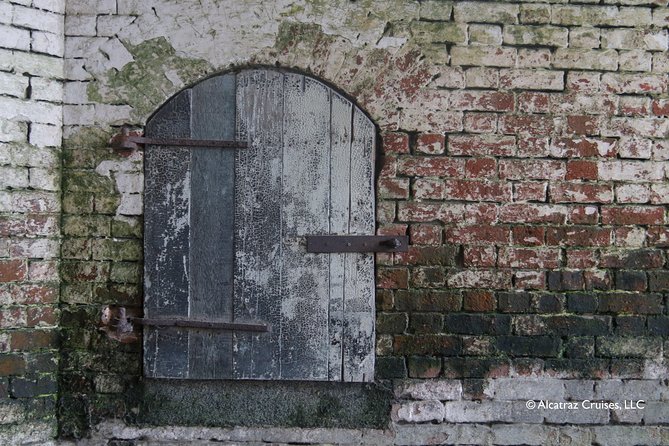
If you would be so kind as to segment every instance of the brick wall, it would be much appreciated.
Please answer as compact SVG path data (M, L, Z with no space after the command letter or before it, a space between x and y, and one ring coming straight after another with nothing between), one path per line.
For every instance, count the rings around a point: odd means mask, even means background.
M396 400L390 414L392 441L403 444L458 443L543 444L548 437L555 444L667 444L667 366L664 352L669 334L666 183L669 165L667 87L669 9L665 0L582 2L467 2L390 0L382 2L272 2L250 1L213 3L121 0L68 1L66 13L63 178L61 433L66 436L84 436L90 427L109 417L132 417L139 405L132 397L140 375L141 346L115 344L96 328L101 306L111 304L141 307L141 153L126 158L112 152L106 142L122 122L143 126L148 116L178 90L207 76L239 65L276 65L308 71L342 89L368 111L380 128L382 168L377 189L379 234L409 234L412 244L409 253L377 256L377 379L392 385ZM646 409L526 410L526 400L647 400ZM154 434L115 431L126 440Z
M13 0L0 3L0 444L11 444L24 441L48 441L56 432L56 396L58 296L59 291L58 260L60 249L60 152L62 125L64 0Z

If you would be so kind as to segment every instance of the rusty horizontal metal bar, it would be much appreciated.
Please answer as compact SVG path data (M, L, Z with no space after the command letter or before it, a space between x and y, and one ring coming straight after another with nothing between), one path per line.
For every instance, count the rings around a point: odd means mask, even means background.
M329 235L325 236L317 235L306 236L307 246L307 252L314 253L360 252L404 252L408 251L408 236L387 236L365 235Z
M250 323L238 323L228 322L208 321L188 319L139 318L127 318L132 322L142 325L153 326L196 328L222 330L235 331L268 332L268 326L264 324Z
M189 139L181 138L151 138L130 134L128 128L122 128L121 132L113 137L110 142L111 146L115 149L122 150L141 150L143 145L176 146L202 147L207 148L245 148L249 145L245 142L239 141L215 140Z

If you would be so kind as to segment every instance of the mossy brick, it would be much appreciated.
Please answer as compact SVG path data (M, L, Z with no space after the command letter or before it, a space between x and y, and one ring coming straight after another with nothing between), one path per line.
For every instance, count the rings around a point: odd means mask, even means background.
M669 291L669 271L648 271L649 281L649 289L654 292L659 291Z
M532 296L531 309L537 313L561 313L564 311L566 298L563 294L545 293L539 293Z
M94 211L99 214L115 215L119 206L121 202L121 197L117 195L106 194L100 193L95 193L93 201L94 201Z
M449 22L432 22L416 21L411 23L410 28L414 40L418 43L457 43L464 44L467 39L467 25Z
M89 260L91 257L91 248L92 240L88 238L67 238L62 241L61 248L61 259L70 259Z
M94 209L93 204L93 194L89 192L82 192L76 193L72 192L70 193L64 194L62 204L64 213L69 214L85 214L93 212Z
M662 339L657 337L627 336L611 336L609 337L601 337L597 338L596 351L597 355L603 357L619 357L642 358L659 358L662 353Z
M590 358L594 357L595 349L595 337L579 336L570 336L566 338L564 348L564 356L570 358Z
M442 367L442 360L440 357L424 356L412 356L407 358L408 377L413 378L435 378L440 375Z
M10 337L10 346L13 351L33 351L45 349L53 349L58 347L58 332L55 330L47 330L29 329L27 330L20 330L12 331Z
M92 302L92 283L63 283L61 286L61 302L68 304L86 304Z
M99 282L108 281L111 267L109 262L82 261L70 260L61 262L61 277L66 282Z
M459 354L461 350L461 339L456 336L433 334L426 334L422 335L395 335L393 342L393 346L395 353L402 355L424 355L447 356L453 356Z
M141 239L143 234L143 227L141 219L131 219L123 220L113 219L111 222L111 233L112 237L132 238L136 238Z
M63 178L64 188L64 192L87 192L103 194L115 194L115 186L113 182L110 178L103 176L92 170L68 170Z
M446 358L443 365L445 378L457 379L468 378L497 378L509 375L510 367L510 361L505 358L465 358L458 357L454 358Z
M116 261L112 263L110 275L110 280L115 283L128 283L133 284L140 283L142 275L142 267L140 263L124 262L120 262Z
M524 24L537 24L550 23L551 9L550 5L542 4L520 4L520 22Z
M133 261L141 260L143 248L140 240L107 238L105 239L96 239L92 240L92 258L96 260Z
M94 377L94 382L95 390L100 393L107 394L111 394L120 393L125 390L125 383L123 377L118 375L105 374L103 375L99 375Z
M58 369L58 364L59 356L57 352L29 352L24 355L27 363L27 373L35 374L52 373L56 373Z
M61 338L62 344L65 348L70 349L74 349L84 351L91 347L91 343L92 335L91 330L81 329L61 329Z
M610 334L612 322L610 316L572 315L552 315L548 316L538 316L545 329L545 333L538 334L550 334L560 336L597 336Z
M500 23L504 24L517 23L519 11L519 6L515 4L500 3L464 1L455 2L454 9L454 18L456 22L475 23Z
M378 313L376 317L376 331L380 334L396 334L405 333L407 326L408 318L406 313Z
M648 335L663 336L669 336L669 316L649 316L647 322Z
M136 306L141 306L142 302L142 295L143 291L141 283L131 284L107 283L103 284L95 284L93 291L94 301L97 302L107 304L114 304Z
M85 150L96 151L100 149L105 149L104 153L108 156L112 153L111 149L109 147L109 142L115 129L109 127L97 126L89 126L91 127L80 128L63 139L63 148L66 150Z
M600 293L598 310L600 313L629 314L663 314L663 296L658 293L645 293L631 292L629 293Z
M515 48L492 46L466 47L461 46L456 46L451 49L451 62L452 66L481 66L504 67L514 67L516 63L517 51Z
M375 369L375 373L376 379L390 379L407 378L407 369L404 357L392 357L388 356L386 357L380 357L376 358Z
M426 0L420 2L419 15L420 19L435 20L440 20L445 21L450 20L452 11L452 2L440 0Z
M501 336L497 338L497 347L499 351L510 356L550 357L554 357L559 354L561 347L561 340L553 336Z
M443 322L444 316L439 313L411 313L409 321L409 333L419 334L440 333L443 327Z
M459 250L457 247L450 245L444 246L410 246L408 252L395 253L395 263L422 266L437 266L435 265L451 266L455 265Z
M375 303L377 311L388 311L394 309L394 292L391 290L376 290L375 297Z
M569 379L597 379L607 375L610 361L608 359L596 358L588 358L584 359L576 358L551 358L544 361L544 372L551 376Z
M411 268L410 273L409 283L411 287L420 288L436 288L443 287L446 277L446 275L443 267L439 266L422 266Z
M34 376L16 377L10 379L10 395L14 398L33 398L42 396L55 394L57 391L57 384L55 375L42 375L38 377Z
M497 295L497 299L498 311L505 313L525 313L530 311L532 298L532 294L525 292L499 292Z
M9 354L0 354L0 376L21 375L25 373L27 366L26 361L24 356L20 354L11 353Z
M558 47L566 47L568 43L568 28L548 26L508 25L504 27L504 34L503 36L505 44L520 45L532 45Z
M502 30L500 26L487 24L470 24L468 29L469 35L469 41L471 44L494 45L502 45Z
M614 319L614 334L620 336L640 335L644 335L646 330L646 317L642 316L636 316L632 315L628 316L616 316Z
M101 215L76 215L71 216L67 215L63 219L63 233L65 236L86 237L109 236L111 227L110 221L110 217Z
M439 312L457 311L461 308L462 302L461 293L457 291L439 290L399 290L395 292L395 308L400 311Z
M456 334L471 334L475 335L484 334L497 335L506 334L510 334L511 330L511 316L504 314L499 315L475 314L447 314L444 320L444 332Z
M101 310L99 306L89 305L82 305L72 306L73 305L62 308L60 326L64 328L85 327L91 326L91 323L97 323L101 314Z
M597 294L593 293L569 293L567 296L567 311L575 313L593 313L597 312L599 306Z
M63 167L66 169L64 173L65 176L69 175L72 169L94 169L98 163L100 156L99 151L77 147L72 149L65 149L62 151L63 161Z
M634 291L645 291L647 287L648 283L645 271L639 271L619 270L615 272L615 288L619 290Z

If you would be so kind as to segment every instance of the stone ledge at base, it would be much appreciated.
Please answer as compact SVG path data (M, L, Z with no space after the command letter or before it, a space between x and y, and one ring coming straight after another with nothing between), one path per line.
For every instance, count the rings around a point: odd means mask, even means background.
M590 444L604 444L608 446L661 445L669 444L669 426L555 426L524 424L451 424L393 425L387 430L365 429L340 429L318 428L311 429L289 428L234 428L170 427L139 427L129 426L117 421L108 421L98 425L93 429L91 438L74 442L59 442L63 446L174 446L187 444L196 446L217 445L285 445L292 444L315 445L321 444L352 445L401 445L405 446L422 445L454 445L459 444L482 445L514 445L519 444L543 446L574 446Z

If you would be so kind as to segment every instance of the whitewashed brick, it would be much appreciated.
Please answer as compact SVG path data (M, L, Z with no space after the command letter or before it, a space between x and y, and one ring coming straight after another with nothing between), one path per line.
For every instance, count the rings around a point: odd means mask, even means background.
M512 405L507 402L487 401L449 401L444 404L444 421L454 423L479 423L502 422L509 422L513 420Z
M555 68L580 69L613 71L617 70L618 64L618 53L614 50L592 50L570 49L558 48L553 55L553 64Z
M657 8L653 10L652 17L652 24L659 27L665 27L665 28L669 26L669 8L665 7L660 7L662 8Z
M64 53L67 58L85 58L89 57L97 52L102 44L108 40L107 38L97 37L68 37L65 42L65 49Z
M29 182L28 169L24 167L18 167L0 166L0 188L23 188L28 187Z
M602 87L608 91L619 94L636 94L663 93L667 91L668 82L666 76L655 74L646 74L642 75L636 74L606 73L602 77Z
M616 201L619 203L648 203L650 199L650 189L648 185L642 184L620 184L615 187Z
M37 148L27 144L14 144L0 143L0 164L9 164L17 166L53 167L60 165L60 159L58 155L55 151Z
M567 73L567 89L571 90L580 91L586 93L593 93L599 91L601 82L601 73L571 71Z
M121 42L116 38L111 38L102 43L88 59L85 66L87 71L91 73L105 73L112 69L120 70L126 65L134 60L133 56Z
M95 108L93 105L63 105L63 121L65 125L89 125L95 122L94 116Z
M59 241L50 239L20 239L14 241L10 247L10 255L17 257L48 259L56 258L59 253Z
M122 173L118 172L115 176L117 188L119 192L124 193L139 193L143 192L143 187L144 183L143 179L143 175L136 173Z
M622 118L612 118L601 127L601 136L613 136L617 137L624 136L633 136L657 138L665 138L669 133L669 119L663 118L647 118L626 117Z
M563 400L565 392L563 380L547 378L500 378L492 381L495 398L503 400L521 400L536 399Z
M522 48L518 50L517 65L518 68L551 68L552 54L549 49L532 49Z
M510 70L500 70L500 86L504 89L546 90L564 90L564 72L560 71L539 70L519 69L512 69Z
M591 27L579 27L570 29L569 34L569 46L572 48L581 48L590 49L599 48L600 44L600 29Z
M38 124L34 123L31 125L30 140L31 144L37 147L59 147L62 141L62 130L60 126Z
M460 400L462 395L462 383L458 380L435 380L417 381L406 381L401 383L396 389L396 395L400 398L409 398L421 400L438 400L442 401L449 400Z
M63 56L64 52L64 40L62 35L50 33L51 32L36 31L32 31L32 50L36 52L44 53L57 56Z
M469 27L469 41L471 44L494 45L501 45L503 40L502 37L502 30L500 26L493 25L471 24Z
M101 15L97 17L97 36L114 36L126 27L133 23L137 18L133 16L123 15Z
M18 51L12 51L4 49L0 49L0 70L5 71L13 71L23 73L28 73L32 75L59 79L63 77L63 61L61 58L39 54L34 54Z
M29 173L29 184L31 188L38 190L54 191L59 190L59 176L57 172L51 169L35 168L30 168Z
M36 77L31 79L32 91L32 99L56 102L62 102L63 94L63 85L61 81Z
M652 140L644 138L628 137L621 137L618 146L618 153L621 158L644 159L650 159L652 147Z
M495 425L493 428L494 445L516 445L520 444L527 445L535 445L540 446L548 444L558 444L552 442L559 437L558 431L554 428L548 426L527 424L515 424L511 425Z
M54 104L42 102L27 101L19 99L7 97L0 97L0 119L4 119L42 123L47 124L62 125L60 107Z
M669 203L669 185L663 183L655 184L651 185L651 200L650 200L652 204L665 204Z
M96 29L97 17L90 15L67 15L65 18L65 36L96 36Z
M511 67L515 65L517 54L516 49L510 48L490 46L470 47L455 46L451 50L451 64L455 66L461 65Z
M636 29L605 29L601 31L601 42L603 48L626 49L644 49L652 51L666 51L668 48L668 37L667 30L656 31Z
M94 118L96 122L114 125L125 123L129 121L132 111L132 106L122 105L95 104Z
M0 23L7 24L11 24L11 21L13 13L13 6L11 3L7 2L0 2Z
M26 89L29 85L29 81L28 77L18 74L0 72L0 94L2 94L21 98L25 97Z
M651 71L652 61L652 53L642 50L633 50L629 51L619 51L619 71Z
M499 70L495 68L481 67L474 67L466 70L465 74L466 86L469 88L498 88L499 84Z
M27 137L27 123L16 122L5 120L0 120L0 142L25 142Z
M611 161L600 161L598 164L598 176L600 180L607 181L617 181L640 182L658 181L663 179L664 175L664 166L660 162L638 161L623 161L613 160Z
M89 103L87 90L89 83L87 82L78 82L69 82L65 83L64 88L64 94L63 98L65 103L72 104L84 104Z
M66 14L80 14L82 15L87 14L91 15L104 14L116 14L116 0L67 0L66 5Z
M393 412L394 418L398 421L403 421L416 423L434 421L441 422L444 418L444 405L438 401L419 401L415 402L409 402L396 405L393 408Z
M504 34L503 39L506 44L519 45L536 45L556 47L566 47L568 43L568 29L566 28L543 25L538 26L516 25L508 25L504 27Z
M12 22L16 25L32 29L51 32L62 35L64 28L64 19L62 15L47 11L24 7L19 6L15 6Z
M518 23L519 6L514 4L497 3L460 1L455 3L454 8L454 17L457 22L499 23Z
M143 211L143 196L140 194L122 194L121 198L121 202L117 212L121 215L127 215L131 216L138 215L142 215Z
M653 140L652 155L652 160L669 160L669 141L665 140Z
M6 25L0 25L0 47L13 49L26 50L30 50L30 31Z
M65 6L66 0L33 0L32 4L34 8L43 9L59 13L65 13Z
M609 409L597 409L561 410L555 410L547 409L543 411L546 422L553 424L607 424L609 421Z
M64 77L69 80L75 81L79 81L88 80L92 78L91 74L87 72L84 66L86 62L80 59L65 59L64 64Z

